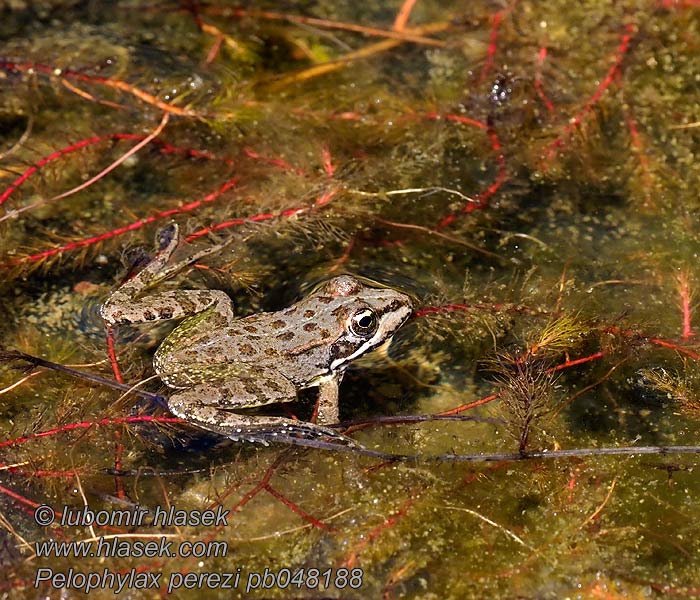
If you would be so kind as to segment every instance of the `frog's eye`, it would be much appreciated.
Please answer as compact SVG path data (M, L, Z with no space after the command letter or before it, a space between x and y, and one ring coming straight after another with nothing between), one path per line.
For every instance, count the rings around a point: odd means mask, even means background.
M372 335L377 330L378 322L376 314L370 309L365 308L357 311L350 317L350 328L353 333L358 336L365 336Z

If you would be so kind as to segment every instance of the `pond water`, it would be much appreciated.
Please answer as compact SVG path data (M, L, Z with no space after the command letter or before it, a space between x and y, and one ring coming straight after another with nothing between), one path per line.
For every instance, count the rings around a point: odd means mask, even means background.
M0 344L0 594L6 598L81 597L89 586L94 597L313 598L618 598L699 597L700 479L696 473L700 409L699 295L700 3L695 0L548 2L506 1L222 2L0 1ZM108 335L98 310L111 291L150 260L157 232L176 222L183 237L176 259L216 248L158 285L158 290L217 289L229 294L240 317L287 308L327 279L348 272L415 297L415 312L387 347L352 361L340 388L340 418L355 449L321 438L317 447L230 441L176 419L156 401L15 360L5 350L25 353L162 395L172 392L154 375L153 354L175 324L171 321L119 326ZM314 402L313 389L286 409L265 411L310 419Z

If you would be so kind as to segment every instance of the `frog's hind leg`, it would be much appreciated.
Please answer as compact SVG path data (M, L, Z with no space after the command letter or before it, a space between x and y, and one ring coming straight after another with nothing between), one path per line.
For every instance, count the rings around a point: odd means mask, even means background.
M203 429L217 433L236 441L251 441L267 443L274 440L276 435L288 438L300 437L307 439L325 439L340 442L345 446L356 445L352 440L330 428L303 421L299 421L284 417L272 416L242 415L231 410L251 405L240 399L236 401L231 395L232 390L238 391L236 383L219 385L203 383L187 390L175 393L168 400L168 407L173 414ZM277 402L294 398L278 398ZM292 385L291 392L296 394Z
M218 326L224 326L230 323L234 318L233 305L231 300L225 292L218 290L172 290L149 295L143 298L136 298L129 293L120 288L109 297L101 307L101 314L104 321L109 325L129 323L140 323L150 321L181 318L191 316L209 309L218 316Z
M221 251L235 240L233 236L227 240L204 248L187 256L181 260L170 265L168 263L179 245L180 239L179 226L173 223L158 231L156 235L156 254L144 268L126 282L117 290L132 297L166 280L184 268L197 262L203 258Z
M156 239L158 250L155 256L143 269L113 292L101 307L101 315L108 325L180 318L193 315L211 308L220 318L219 325L229 324L234 318L232 302L225 292L217 290L183 290L167 291L140 297L139 295L212 250L208 249L192 256L182 262L165 268L179 242L178 227L174 224L159 231Z

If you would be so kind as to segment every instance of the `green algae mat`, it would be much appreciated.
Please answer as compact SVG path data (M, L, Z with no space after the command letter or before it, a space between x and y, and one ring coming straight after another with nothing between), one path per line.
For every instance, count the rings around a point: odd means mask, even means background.
M700 304L700 2L693 0L547 2L418 0L246 2L5 0L0 10L0 598L279 598L426 599L503 598L694 598L700 596Z

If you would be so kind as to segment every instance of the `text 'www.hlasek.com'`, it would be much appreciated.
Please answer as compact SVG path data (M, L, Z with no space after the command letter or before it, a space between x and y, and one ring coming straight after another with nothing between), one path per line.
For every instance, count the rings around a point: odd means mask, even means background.
M229 510L220 507L209 510L179 510L174 507L141 508L125 510L92 510L87 507L63 507L59 512L44 503L34 510L34 521L42 527L88 527L94 535L82 540L51 539L33 543L37 559L52 558L79 559L120 559L137 558L154 559L151 567L146 562L130 569L111 569L107 567L84 571L72 566L66 570L43 567L37 569L33 587L80 591L86 593L98 589L106 589L118 594L130 590L166 590L168 594L185 589L206 589L239 590L247 594L256 590L287 589L360 589L364 572L358 568L266 568L254 570L238 567L227 572L192 572L174 559L196 559L195 566L203 568L205 559L226 557L229 549L227 541L213 539L203 540L184 539L180 533L148 533L152 527L207 527L222 528L228 525ZM111 533L117 528L127 528L130 532L140 527L147 533ZM167 565L175 565L175 570L167 571Z

